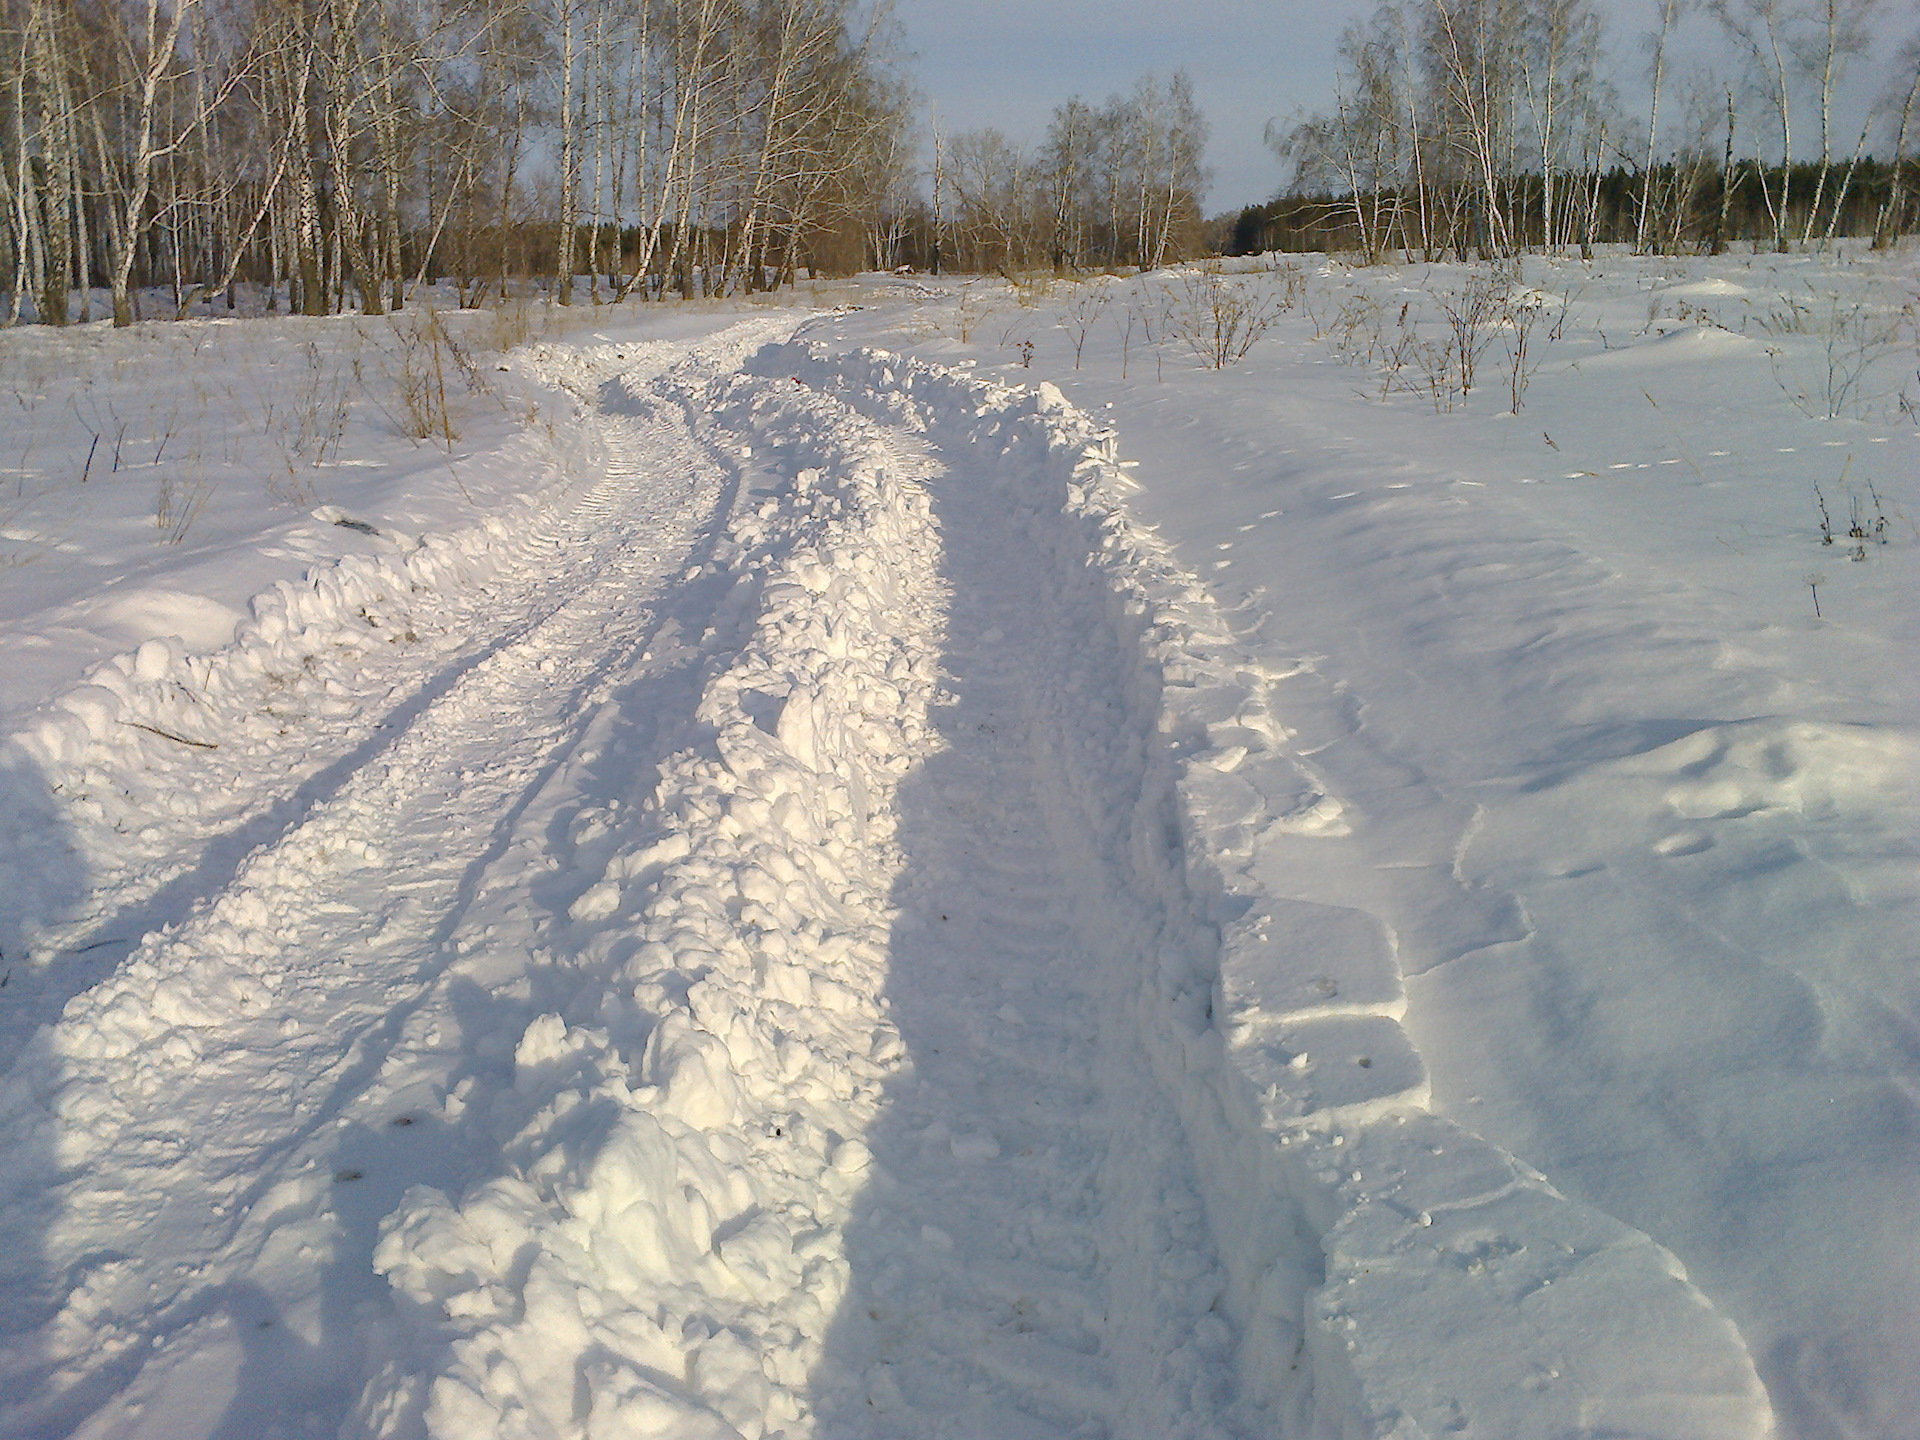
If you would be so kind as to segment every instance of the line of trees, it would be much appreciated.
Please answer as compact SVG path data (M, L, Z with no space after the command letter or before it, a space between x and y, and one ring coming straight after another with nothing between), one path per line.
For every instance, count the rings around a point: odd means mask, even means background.
M1043 143L1029 152L993 128L934 137L932 232L934 250L929 262L975 273L1127 266L1152 268L1199 252L1203 235L1201 204L1207 177L1203 156L1209 130L1184 72L1163 83L1151 75L1097 107L1075 97L1055 109Z
M31 305L46 322L65 323L71 292L110 288L115 323L130 323L140 287L170 284L177 306L231 294L239 280L265 285L303 314L399 307L412 285L457 276L467 304L514 276L551 276L564 303L583 274L616 296L754 289L808 267L885 263L912 185L910 96L890 49L883 5L851 0L0 0L0 277L16 320Z
M1719 249L1735 238L1781 250L1856 234L1887 244L1915 226L1920 131L1920 34L1861 89L1880 0L1645 0L1649 28L1641 37L1649 102L1645 116L1626 114L1613 84L1600 0L1382 0L1372 15L1343 32L1333 106L1268 131L1269 144L1294 168L1290 192L1239 217L1233 242L1239 249L1283 245L1355 249L1376 260L1391 248L1424 255L1506 255L1527 247L1590 249L1597 242L1632 242L1639 250ZM1680 32L1688 25L1716 42L1721 64L1680 68ZM1834 117L1849 85L1863 121L1857 135L1838 135ZM1817 119L1818 158L1794 126L1810 114Z

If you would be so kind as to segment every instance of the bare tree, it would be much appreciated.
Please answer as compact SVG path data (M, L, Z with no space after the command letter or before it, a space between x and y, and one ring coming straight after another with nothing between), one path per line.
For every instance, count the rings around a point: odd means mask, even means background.
M118 256L112 275L113 323L121 328L132 323L130 279L135 257L135 241L141 229L155 161L179 142L177 138L163 143L155 136L156 118L162 84L174 65L179 35L193 0L174 0L170 11L163 12L160 0L145 0L143 25L136 31L126 31L120 38L136 82L136 115L129 177L117 232Z
M1351 22L1340 37L1333 113L1301 119L1284 131L1269 125L1267 143L1294 168L1295 184L1338 189L1346 197L1368 264L1381 259L1397 214L1397 192L1407 172L1407 121L1412 112L1399 87L1406 69L1402 53L1405 34L1395 22L1399 10L1384 6L1367 26Z
M1440 114L1440 132L1447 147L1472 176L1474 242L1483 254L1505 255L1516 247L1505 200L1517 99L1518 66L1513 41L1519 30L1515 0L1427 0L1421 41L1430 94Z
M1095 113L1077 96L1055 110L1044 143L1041 162L1049 191L1052 226L1050 257L1054 270L1063 272L1078 268L1084 261L1088 239L1086 231L1087 205L1097 153Z
M1832 159L1831 125L1835 89L1847 60L1865 54L1872 38L1868 23L1880 0L1817 0L1819 24L1814 39L1801 51L1801 64L1816 80L1820 121L1820 164L1814 197L1810 205L1802 238L1803 245L1810 241L1820 213ZM1855 149L1856 158L1863 148L1868 128L1863 127L1861 145Z
M1660 113L1664 87L1668 48L1674 24L1684 7L1686 0L1655 0L1657 11L1657 26L1646 38L1651 57L1649 72L1651 96L1635 242L1635 251L1644 252L1647 248L1651 214L1651 200L1654 187Z
M1774 249L1785 252L1791 193L1793 94L1794 54L1797 15L1784 0L1708 0L1710 11L1747 60L1751 78L1764 96L1777 122L1780 145L1780 189L1777 199L1766 193L1765 165L1757 160L1756 168L1773 224Z
M1885 249L1899 232L1899 220L1910 202L1907 184L1909 173L1908 150L1914 137L1916 116L1920 111L1920 34L1916 34L1901 50L1897 75L1904 75L1904 95L1898 107L1898 119L1890 164L1888 192L1876 215L1873 236L1874 248Z
M1587 113L1580 96L1591 94L1599 83L1596 73L1602 30L1602 20L1590 0L1545 0L1530 15L1531 22L1520 55L1521 75L1539 163L1541 238L1548 251L1557 251L1568 232L1561 214L1567 198L1559 193L1561 176L1571 170L1569 148L1582 115Z

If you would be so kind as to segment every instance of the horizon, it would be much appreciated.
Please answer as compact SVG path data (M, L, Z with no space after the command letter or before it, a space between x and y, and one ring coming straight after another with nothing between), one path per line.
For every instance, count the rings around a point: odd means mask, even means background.
M924 154L931 119L950 132L995 128L1023 147L1040 142L1054 108L1077 96L1094 104L1130 88L1140 76L1186 70L1211 131L1205 157L1212 176L1202 209L1212 217L1274 199L1290 178L1263 138L1268 125L1329 103L1340 32L1350 22L1373 13L1378 0L1334 0L1308 5L1219 0L1177 18L1140 0L1054 0L1042 10L1018 0L972 0L962 7L933 0L900 0L896 13L922 103L920 148ZM1903 39L1894 5L1883 5L1875 18L1872 49L1843 79L1834 111L1834 150L1841 159L1850 153L1868 104L1884 85ZM1638 39L1653 15L1653 0L1604 0L1609 71L1627 115L1644 114L1649 96ZM1678 21L1670 54L1661 131L1675 135L1680 86L1704 66L1723 76L1731 57L1710 18L1695 14ZM1817 158L1818 128L1801 123L1797 131L1796 158Z

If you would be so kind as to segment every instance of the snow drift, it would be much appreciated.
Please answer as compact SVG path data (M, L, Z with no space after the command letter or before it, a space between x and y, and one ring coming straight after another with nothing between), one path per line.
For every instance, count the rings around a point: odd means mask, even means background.
M1204 587L1125 516L1114 441L1048 387L1028 393L874 351L845 356L794 345L765 348L711 404L725 426L772 441L792 482L739 514L724 554L744 635L736 650L717 640L695 726L576 912L622 936L569 1012L598 1008L598 1024L542 1017L517 1042L514 1091L493 1101L504 1171L460 1197L416 1190L389 1220L378 1256L404 1311L356 1414L362 1434L765 1437L811 1430L821 1342L849 1281L838 1238L871 1161L863 1140L900 1047L881 1001L897 852L890 833L892 792L915 763L940 654L932 604L938 533L892 430L917 434L961 465L947 483L986 483L1049 555L1056 614L1119 661L1123 693L1084 693L1051 745L1059 838L1105 867L1107 902L1077 907L1088 940L1111 961L1162 1084L1185 1120L1221 1260L1246 1424L1276 1434L1326 1436L1619 1433L1704 1440L1765 1434L1769 1407L1739 1336L1649 1238L1561 1195L1511 1157L1428 1111L1425 1070L1398 1020L1405 1003L1391 932L1370 914L1263 895L1247 877L1258 849L1277 835L1339 842L1348 825L1267 704L1268 675L1241 650Z
M502 1136L508 1170L459 1198L416 1189L390 1219L376 1259L403 1301L403 1334L361 1401L356 1427L368 1434L719 1437L784 1433L806 1414L809 1373L847 1282L834 1241L870 1158L859 1136L873 1118L879 1081L900 1048L880 1008L892 867L889 797L919 743L937 649L925 596L938 540L880 436L793 392L742 378L703 398L718 423L776 448L791 479L780 493L742 510L714 561L736 578L725 610L746 632L730 653L720 625L691 731L623 830L602 875L573 905L576 920L607 923L607 945L590 950L572 1011L599 1014L591 1026L544 1015L518 1039L513 1093L496 1097L487 1120Z
M1559 1194L1517 1160L1430 1111L1426 1070L1400 1022L1406 1002L1393 931L1370 912L1267 895L1251 878L1254 861L1278 843L1339 845L1358 821L1292 748L1271 685L1202 584L1126 514L1114 439L1047 385L1030 392L871 350L844 355L788 342L756 350L739 375L663 374L643 356L543 361L590 413L674 411L715 455L751 456L770 483L741 486L725 536L692 578L724 599L687 644L696 658L698 703L674 718L637 794L576 820L597 865L570 902L561 999L502 1041L511 1077L441 1094L439 1121L485 1143L492 1171L460 1192L417 1184L385 1220L373 1261L391 1284L393 1312L366 1325L364 1383L343 1433L368 1436L629 1437L747 1440L819 1430L826 1338L851 1289L845 1232L860 1193L885 1181L868 1143L903 1046L884 997L903 858L895 828L898 789L926 758L942 657L942 538L929 487L982 486L1043 558L1041 624L1063 627L1090 662L1045 682L1051 726L1034 740L1052 841L1087 883L1064 903L1186 1132L1211 1227L1245 1430L1293 1437L1627 1434L1675 1440L1746 1440L1770 1429L1769 1407L1740 1337L1651 1239ZM303 671L306 704L349 706L335 671L408 634L410 610L535 557L547 538L498 525L382 563L348 562L261 602L234 648L199 659L158 643L99 669L23 742L47 773L106 790L133 767L126 746L192 747L256 718L262 672ZM1168 1418L1124 1372L1115 1428L1158 1440ZM29 945L50 949L80 931L50 901ZM729 368L773 329L738 326ZM7 1098L30 1123L29 1062ZM184 817L174 837L226 821Z
M1134 904L1104 911L1113 962L1133 967L1140 1027L1188 1126L1228 1279L1244 1394L1287 1434L1382 1436L1466 1432L1514 1437L1583 1433L1746 1438L1770 1429L1769 1406L1739 1335L1688 1281L1677 1261L1644 1235L1563 1197L1518 1161L1428 1110L1425 1070L1397 1019L1405 1004L1390 931L1369 914L1265 896L1248 877L1256 851L1273 836L1344 834L1342 807L1287 748L1287 730L1266 702L1269 676L1239 647L1204 587L1122 511L1128 482L1107 434L1045 384L1036 394L873 351L840 358L791 346L762 352L750 363L764 374L790 369L813 385L844 385L854 405L927 431L945 450L984 456L1005 496L1054 554L1060 607L1099 620L1131 662L1123 751L1075 746L1097 727L1070 728L1060 737L1066 773L1096 846L1113 861Z

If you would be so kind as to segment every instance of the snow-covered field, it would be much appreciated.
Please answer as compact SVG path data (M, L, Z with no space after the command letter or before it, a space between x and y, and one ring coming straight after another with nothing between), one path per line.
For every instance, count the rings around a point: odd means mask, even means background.
M0 432L0 717L9 733L0 784L0 1434L31 1436L1407 1436L1912 1437L1920 1434L1920 983L1917 287L1910 256L1529 262L1511 288L1445 266L1348 272L1310 260L1050 288L905 277L847 287L841 308L585 309L523 346L521 318L203 322L0 335L14 407ZM1248 309L1267 330L1237 364L1207 369L1185 341ZM1445 344L1481 349L1467 391Z

